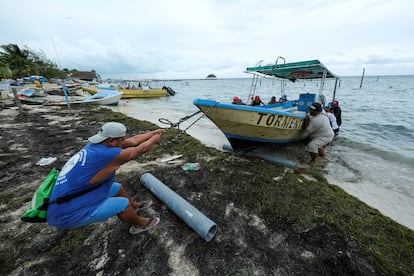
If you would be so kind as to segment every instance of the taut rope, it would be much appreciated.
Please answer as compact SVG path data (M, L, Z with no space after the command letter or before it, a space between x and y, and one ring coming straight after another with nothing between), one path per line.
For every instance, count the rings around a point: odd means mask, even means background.
M198 111L194 113L190 115L184 117L180 119L177 123L172 123L169 119L163 118L159 118L159 122L164 124L168 124L170 126L166 129L171 129L177 127L177 130L179 130L179 134L166 143L162 145L165 146L171 143L175 142L179 139L183 132L185 132L197 122L205 115L203 114L183 130L180 130L180 124L186 121L196 115L203 112L199 111ZM183 146L183 148L187 157L187 162L190 162L190 158L187 150L186 149L185 144L184 144L181 139L180 141Z

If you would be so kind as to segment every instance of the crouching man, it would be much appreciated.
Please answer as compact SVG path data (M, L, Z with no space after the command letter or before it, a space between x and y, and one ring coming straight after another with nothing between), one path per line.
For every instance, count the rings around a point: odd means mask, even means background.
M89 142L76 154L70 158L61 170L50 198L51 203L48 208L47 215L47 222L58 229L73 228L81 227L92 223L105 221L116 214L120 220L131 225L130 234L137 234L155 227L160 221L159 217L148 218L139 216L136 211L150 206L153 202L149 201L136 202L130 197L121 184L114 182L115 172L125 163L132 160L150 150L159 141L166 131L161 129L138 135L127 137L127 128L122 123L114 122L107 122L101 127L96 135L89 137ZM52 203L58 198L88 190L89 191L67 202L59 203Z

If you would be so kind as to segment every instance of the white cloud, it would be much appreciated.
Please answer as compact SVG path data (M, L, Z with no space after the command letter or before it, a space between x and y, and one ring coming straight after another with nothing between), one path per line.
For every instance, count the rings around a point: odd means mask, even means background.
M0 22L1 26L9 26L0 30L0 44L14 43L38 51L42 50L48 58L65 68L83 70L95 70L104 77L114 76L168 78L202 78L211 73L224 77L243 77L245 68L263 59L267 63L274 62L277 56L284 56L289 62L304 59L319 59L339 75L359 75L365 66L368 74L414 74L414 39L411 34L414 24L411 13L414 5L410 0L373 0L337 2L296 0L283 3L268 0L257 2L241 0L228 1L210 0L142 1L80 0L40 1L27 0L23 2L9 1L2 4L2 9L10 12L3 13Z

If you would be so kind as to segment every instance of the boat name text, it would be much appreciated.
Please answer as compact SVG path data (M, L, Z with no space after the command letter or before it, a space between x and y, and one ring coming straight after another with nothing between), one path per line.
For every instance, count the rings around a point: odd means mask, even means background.
M260 115L256 124L259 125L264 123L267 126L290 129L299 129L301 128L303 123L303 119L297 118L297 117L280 115L263 113L257 113Z

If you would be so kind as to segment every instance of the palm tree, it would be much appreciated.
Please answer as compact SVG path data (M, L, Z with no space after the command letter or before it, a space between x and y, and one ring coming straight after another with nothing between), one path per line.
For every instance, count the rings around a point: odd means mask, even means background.
M56 64L48 60L43 52L37 53L32 51L27 48L21 49L18 45L14 44L10 44L6 45L0 45L0 65L2 64L7 67L11 69L12 73L12 77L20 77L34 75L42 75L46 77L64 77L68 74L63 70L59 70Z
M1 62L0 63L0 76L3 80L3 78L8 78L12 77L12 72L9 67Z
M30 75L32 60L29 58L31 53L28 49L20 49L18 45L14 44L9 44L7 45L1 45L0 47L3 51L0 51L0 62L8 66L12 71L13 76L16 77L27 75Z

